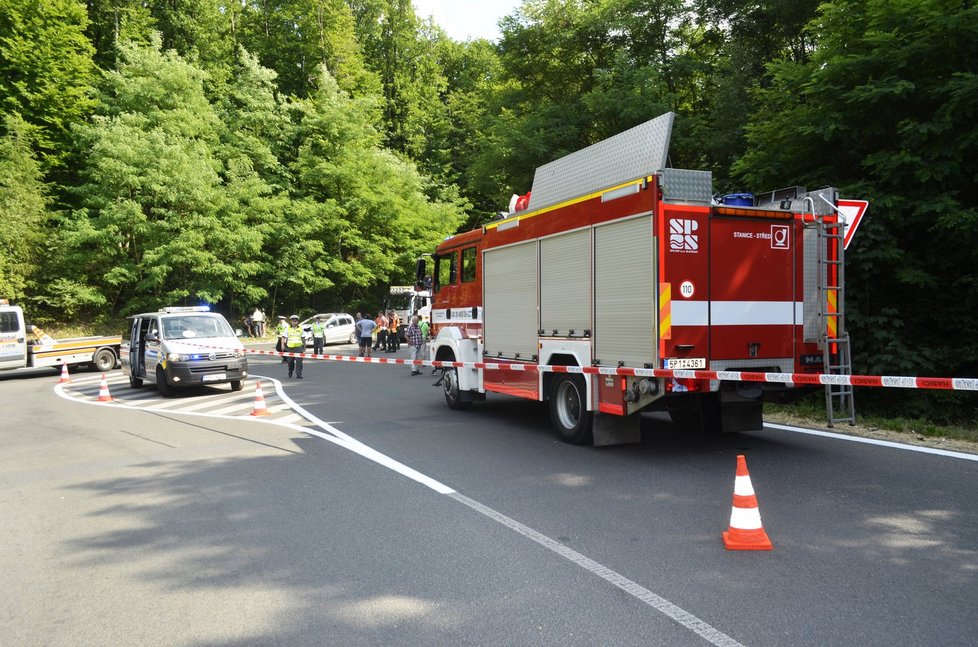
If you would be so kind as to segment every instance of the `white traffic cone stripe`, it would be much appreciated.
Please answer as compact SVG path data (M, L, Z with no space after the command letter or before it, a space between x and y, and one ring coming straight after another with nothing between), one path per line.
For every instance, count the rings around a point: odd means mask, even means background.
M104 374L102 374L100 384L100 388L98 396L98 401L103 402L111 401L111 397L108 386L107 380L107 376Z
M730 522L730 527L743 530L754 530L762 528L761 519L758 508L744 508L732 507Z
M749 476L737 476L735 479L734 494L744 496L753 496L755 493Z
M255 416L261 416L270 415L270 412L267 407L263 395L261 383L260 381L256 383L256 391L253 409L250 415ZM236 406L232 408L237 408Z

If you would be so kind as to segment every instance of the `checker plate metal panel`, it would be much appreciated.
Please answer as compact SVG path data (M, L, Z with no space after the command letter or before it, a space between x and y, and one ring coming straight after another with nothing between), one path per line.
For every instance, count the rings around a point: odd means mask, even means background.
M610 186L656 172L665 167L675 113L669 112L602 141L536 168L528 209L534 210L598 191Z
M711 204L712 196L712 175L710 171L675 169L663 169L662 180L663 197L665 201L692 203L707 205Z

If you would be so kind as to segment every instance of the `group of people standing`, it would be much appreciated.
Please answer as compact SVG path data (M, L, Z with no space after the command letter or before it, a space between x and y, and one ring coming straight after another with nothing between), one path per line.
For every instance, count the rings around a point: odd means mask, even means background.
M359 356L370 358L373 350L382 349L386 352L397 352L400 348L400 337L399 333L400 321L395 311L391 310L386 314L382 311L378 312L375 318L371 318L369 314L357 313L357 321L356 326L359 339ZM430 332L428 321L421 321L417 315L412 315L409 324L405 330L405 336L412 360L423 360L425 354L423 350L424 344L428 339ZM420 367L412 365L412 375L421 374Z
M360 357L371 357L371 351L380 349L386 352L397 352L400 347L400 338L398 333L400 325L400 319L395 311L391 310L387 313L379 311L374 319L367 313L357 313L356 318L357 335L360 341Z
M399 327L400 323L398 315L392 310L387 316L381 310L374 319L367 314L357 313L355 328L359 343L359 356L370 358L372 350L382 348L387 352L397 352L400 347ZM303 355L305 351L305 343L298 315L292 315L287 322L284 316L280 316L276 332L277 340L276 351L291 354L282 358L282 363L288 363L288 376L303 379ZM424 344L429 339L430 329L427 321L421 321L417 315L413 315L405 331L406 338L411 360L425 360ZM318 320L313 325L314 354L321 354L323 350L323 336L315 333ZM421 366L412 365L411 375L421 375Z
M256 307L252 314L244 316L242 319L246 334L251 337L263 337L265 334L265 326L266 316L263 310Z

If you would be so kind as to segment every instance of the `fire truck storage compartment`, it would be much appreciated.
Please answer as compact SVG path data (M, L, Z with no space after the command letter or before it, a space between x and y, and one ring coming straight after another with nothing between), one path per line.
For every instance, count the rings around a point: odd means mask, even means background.
M600 365L641 367L656 362L654 345L658 318L656 314L654 280L655 263L652 214L645 214L634 218L595 227L594 282L594 356Z
M792 220L757 217L738 217L714 216L710 219L710 346L714 369L717 361L744 360L773 360L762 366L779 366L790 371L794 352L795 326L802 324L799 282L801 278L796 266L794 226Z
M591 231L589 228L541 239L541 277L540 304L542 336L573 337L583 338L591 329Z
M484 346L487 358L497 357L530 361L536 356L538 335L537 314L538 295L537 284L538 271L537 242L531 241L510 246L486 250L483 261L484 291Z

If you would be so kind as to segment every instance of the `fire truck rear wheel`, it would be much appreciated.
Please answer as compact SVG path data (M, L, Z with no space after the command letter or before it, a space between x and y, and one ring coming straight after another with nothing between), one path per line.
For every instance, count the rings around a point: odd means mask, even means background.
M446 369L442 382L444 390L446 401L450 409L457 410L463 410L471 407L471 401L463 400L458 385L458 379L457 368Z
M593 413L586 408L586 388L583 379L577 375L558 375L553 382L549 400L551 421L556 436L561 440L568 443L577 445L592 443L593 419Z

